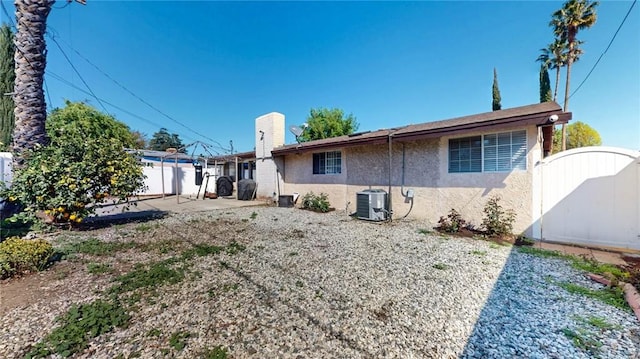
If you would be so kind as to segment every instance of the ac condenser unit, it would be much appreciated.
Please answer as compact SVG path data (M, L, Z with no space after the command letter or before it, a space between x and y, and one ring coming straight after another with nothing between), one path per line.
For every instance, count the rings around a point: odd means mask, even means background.
M356 213L358 218L367 220L378 221L387 220L387 194L384 190L378 189L368 189L356 193L357 197L356 205L357 205Z

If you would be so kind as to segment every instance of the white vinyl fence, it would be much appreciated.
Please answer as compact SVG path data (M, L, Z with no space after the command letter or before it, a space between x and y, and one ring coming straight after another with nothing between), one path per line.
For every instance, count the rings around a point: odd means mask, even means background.
M9 187L12 179L12 172L11 168L12 160L12 154L9 152L0 152L0 181Z
M547 241L640 250L640 152L610 147L587 147L560 152L543 160L535 168L534 179L534 216L538 218L533 227L534 237Z
M192 164L175 166L169 162L162 167L158 163L151 167L144 167L143 172L147 177L145 181L147 188L144 192L138 193L141 195L159 195L164 194L169 195L177 193L181 195L197 195L200 186L196 185L196 179L195 168ZM217 177L215 175L215 168L203 168L203 176L207 173L211 174L206 190L209 192L215 192L215 185ZM207 179L204 176L200 195L203 195Z
M147 187L146 191L137 193L141 195L160 195L164 193L168 195L176 194L176 185L178 188L178 193L182 195L197 195L199 186L195 185L195 167L192 165L179 164L177 169L173 163L166 162L163 169L158 162L152 166L147 166L143 168L143 172L147 177L144 183ZM11 164L12 166L12 154L8 152L0 152L0 181L10 186L12 175ZM203 173L211 173L207 189L208 192L215 192L215 180L216 168L204 168ZM201 196L205 189L204 182L201 191ZM178 177L178 181L176 184L176 173ZM206 177L202 180L206 183ZM164 188L163 184L164 179Z

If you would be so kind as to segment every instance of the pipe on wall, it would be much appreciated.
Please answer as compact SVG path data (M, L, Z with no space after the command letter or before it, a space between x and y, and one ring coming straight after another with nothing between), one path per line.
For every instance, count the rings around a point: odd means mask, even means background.
M388 138L388 159L389 163L388 170L388 185L387 208L389 217L389 221L392 221L393 212L392 207L392 133L389 129Z

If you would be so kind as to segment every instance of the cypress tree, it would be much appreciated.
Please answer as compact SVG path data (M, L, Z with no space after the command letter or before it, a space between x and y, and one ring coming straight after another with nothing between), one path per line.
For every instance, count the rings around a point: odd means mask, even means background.
M500 92L498 87L497 72L495 68L494 69L493 89L492 93L493 97L492 106L492 111L501 110L501 99Z
M11 136L13 131L15 119L14 116L14 109L15 107L12 94L14 90L15 71L14 64L14 54L15 48L13 42L14 34L7 24L0 25L0 143L0 149L5 150L11 145Z
M547 68L543 65L540 69L540 103L552 101L552 94L550 85L550 81L549 74Z

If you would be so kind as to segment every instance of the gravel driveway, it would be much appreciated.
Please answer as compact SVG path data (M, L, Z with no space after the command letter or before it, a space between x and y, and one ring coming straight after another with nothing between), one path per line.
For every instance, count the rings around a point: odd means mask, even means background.
M86 303L105 296L105 290L114 285L113 278L132 269L135 264L170 258L197 243L225 244L233 239L247 248L237 253L220 253L189 259L186 266L190 274L177 284L160 286L129 309L132 317L129 326L94 338L76 358L154 357L201 358L204 349L222 345L232 358L497 358L511 357L544 358L630 358L640 356L640 326L630 310L622 310L560 288L557 282L570 282L593 288L599 287L561 260L540 258L518 252L516 248L470 239L453 238L427 232L427 224L405 220L384 224L353 220L343 212L320 214L289 208L256 207L177 215L152 222L116 226L87 233L60 234L54 241L58 245L91 236L107 241L130 241L141 245L105 257L77 256L73 261L58 263L51 271L39 275L47 282L39 297L0 312L0 357L20 357L55 327L55 317L65 312L73 303ZM116 272L98 275L87 273L86 262L109 263ZM187 333L184 348L179 350L169 344L172 333ZM591 345L578 345L570 332L592 340ZM606 319L607 327L589 325L589 318ZM63 278L59 268L70 268ZM1 290L12 283L1 283Z

